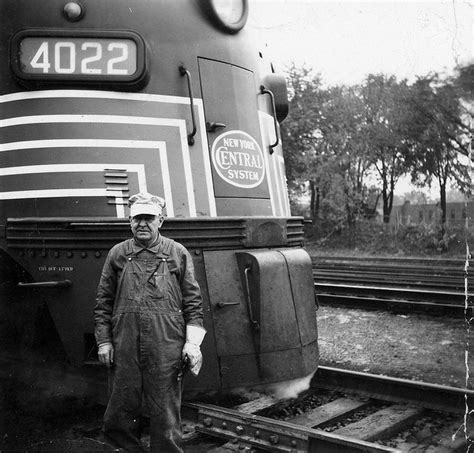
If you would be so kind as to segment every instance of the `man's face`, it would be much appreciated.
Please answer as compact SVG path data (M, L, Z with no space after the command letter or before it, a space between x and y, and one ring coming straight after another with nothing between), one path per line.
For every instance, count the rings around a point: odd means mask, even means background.
M135 238L141 243L145 245L148 245L152 243L158 238L159 234L159 230L164 220L163 216L158 216L145 214L137 215L130 219L131 229Z

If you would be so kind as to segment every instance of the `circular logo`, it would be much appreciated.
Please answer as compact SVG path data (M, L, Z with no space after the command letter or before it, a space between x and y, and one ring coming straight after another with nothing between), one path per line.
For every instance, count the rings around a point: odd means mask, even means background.
M212 161L215 169L221 178L230 184L238 187L247 188L253 188L259 185L263 181L265 174L264 155L257 141L251 136L243 131L233 130L224 133L217 137L213 144L211 152Z

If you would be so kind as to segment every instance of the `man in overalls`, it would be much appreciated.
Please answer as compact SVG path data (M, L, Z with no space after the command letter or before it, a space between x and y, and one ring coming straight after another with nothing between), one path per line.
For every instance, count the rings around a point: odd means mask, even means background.
M146 193L139 193L129 199L131 229L134 237L116 245L109 252L101 275L94 312L95 330L99 361L109 367L109 399L104 418L104 436L115 446L130 451L143 451L140 443L142 400L150 413L150 444L152 452L181 452L181 422L180 417L181 395L181 374L184 360L188 360L192 370L198 371L202 360L200 346L205 334L203 323L202 300L199 286L195 278L191 255L182 245L160 235L159 229L163 223L165 202L162 198Z

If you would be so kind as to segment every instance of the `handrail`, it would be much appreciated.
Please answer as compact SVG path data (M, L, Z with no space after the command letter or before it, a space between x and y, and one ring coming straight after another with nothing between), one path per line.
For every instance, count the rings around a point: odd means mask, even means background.
M250 289L248 274L248 273L251 269L251 266L247 266L244 271L247 294L247 299L249 314L250 320L254 329L258 332L260 330L260 326L258 322L259 321L254 320L253 315L251 302Z
M190 100L190 104L192 123L193 128L191 132L187 135L188 141L188 145L192 146L195 142L194 137L196 134L197 130L194 111L194 105L190 72L187 70L184 64L179 66L179 69L181 76L186 76L187 80L189 96Z
M31 282L19 282L16 287L23 288L67 288L73 285L71 281L66 279L67 280L53 281Z
M279 143L279 138L277 124L277 119L275 103L274 96L272 92L264 87L262 84L260 87L261 94L267 94L270 96L273 115L274 126L275 130L275 134L276 140L274 144L270 144L269 147L269 151L272 155L274 151L273 147L274 149Z

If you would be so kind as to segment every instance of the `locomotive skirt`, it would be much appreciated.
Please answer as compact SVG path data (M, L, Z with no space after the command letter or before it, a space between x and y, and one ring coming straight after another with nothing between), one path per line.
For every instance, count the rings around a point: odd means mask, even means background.
M141 429L141 417L143 406L150 412L150 446L152 452L181 452L181 422L180 417L181 395L181 383L178 377L181 364L181 354L185 339L185 324L182 311L179 285L176 278L169 271L165 257L144 251L137 256L132 254L124 268L119 282L112 320L114 355L114 362L109 375L109 401L104 417L104 436L118 447L131 451L143 451L140 443Z

